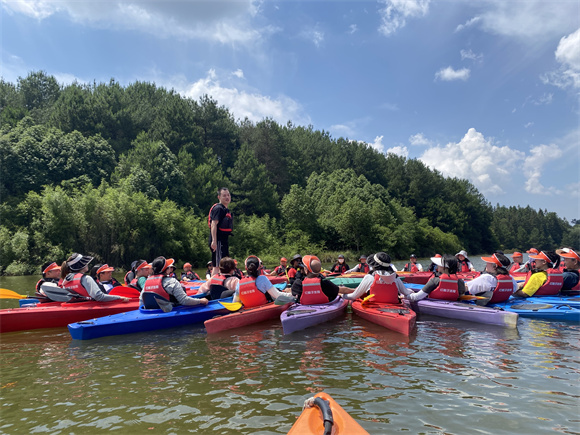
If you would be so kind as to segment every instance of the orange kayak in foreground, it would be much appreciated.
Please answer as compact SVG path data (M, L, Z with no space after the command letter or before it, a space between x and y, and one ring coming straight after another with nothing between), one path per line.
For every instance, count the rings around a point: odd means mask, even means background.
M369 435L369 433L361 426L335 401L327 394L323 392L317 394L313 397L306 400L303 411L288 433L289 435Z

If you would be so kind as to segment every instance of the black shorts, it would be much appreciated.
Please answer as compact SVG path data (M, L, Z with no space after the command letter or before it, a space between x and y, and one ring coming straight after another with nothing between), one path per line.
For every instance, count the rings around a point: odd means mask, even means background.
M212 252L212 267L219 267L219 264L222 258L229 257L229 246L228 239L219 239L218 237L217 243L216 250ZM211 244L210 249L211 251Z

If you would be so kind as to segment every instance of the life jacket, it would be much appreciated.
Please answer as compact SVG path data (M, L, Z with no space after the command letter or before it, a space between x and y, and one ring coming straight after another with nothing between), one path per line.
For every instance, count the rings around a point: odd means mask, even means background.
M41 285L44 283L54 283L60 286L61 282L61 280L52 278L41 278L37 283L35 287L37 293L41 292L40 291Z
M71 275L69 273L62 283L63 288L71 290L77 293L82 296L91 298L87 290L81 283L81 278L85 275L81 273L77 273L73 275L71 280L66 279Z
M335 266L335 271L342 274L344 273L348 270L345 263L341 264L337 263L336 268Z
M287 274L289 278L295 278L297 273L297 269L293 267L290 267Z
M419 272L419 270L415 263L406 263L404 267L404 271L406 271L414 273Z
M138 282L138 278L133 278L129 284L131 286L139 290L139 291L143 290L139 287Z
M225 280L230 276L226 276L221 274L217 274L217 275L212 276L209 283L211 285L218 285L226 287L224 285Z
M368 273L370 270L370 266L366 263L359 263L358 266L359 271L364 273Z
M312 278L305 278L302 282L302 294L300 298L300 303L306 305L312 305L328 303L329 301L328 297L323 293L321 286L321 278L317 277Z
M460 260L458 260L458 266L459 264L458 271L459 272L469 272L470 270L468 262L468 260L466 259L462 261Z
M541 287L535 292L533 296L544 296L555 295L559 293L563 286L563 273L557 269L550 268L546 271L547 275L547 279ZM532 274L531 270L527 275L525 284L529 279Z
M164 288L162 284L163 280L166 276L159 274L161 275L154 275L147 277L142 293L143 293L143 299L147 301L147 294L150 294L159 296L165 300L171 302L176 303L178 302L176 298L168 293ZM145 308L158 308L156 307L150 307L146 306Z
M509 273L510 271L510 273L515 271L521 267L522 267L522 263L516 263L514 262L510 268Z
M210 209L208 216L208 225L211 230L211 213L215 206L219 206L223 207L226 211L225 217L220 221L219 220L218 224L217 230L229 235L232 231L233 227L233 221L232 216L228 209L220 203L215 203Z
M265 305L268 301L264 293L259 290L256 285L256 279L253 277L247 277L240 280L239 285L239 294L241 302L246 308L258 306Z
M494 290L491 298L487 303L496 303L503 302L509 299L509 298L513 292L513 282L511 276L503 274L505 275L497 275L496 277L498 282Z
M181 280L185 279L192 280L199 280L199 276L194 272L193 271L189 271L189 272L181 274Z
M275 272L277 276L282 276L286 275L286 268L284 266L280 265L276 267Z
M438 287L429 294L429 298L435 299L450 300L456 300L459 298L458 285L458 279L455 274L455 278L448 274L443 274L439 277L440 281Z
M133 279L135 276L135 272L134 272L131 270L129 270L126 274L124 278L124 283L128 285Z
M398 296L398 289L395 282L391 283L384 283L380 281L382 275L379 274L375 274L373 283L371 284L369 292L375 295L369 300L372 302L379 302L393 304L399 304L400 302Z

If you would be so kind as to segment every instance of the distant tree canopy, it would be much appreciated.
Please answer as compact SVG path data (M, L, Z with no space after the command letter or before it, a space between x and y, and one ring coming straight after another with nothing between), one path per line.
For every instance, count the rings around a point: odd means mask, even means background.
M164 255L201 265L209 258L207 212L216 199L218 187L228 186L232 194L232 210L236 216L232 252L239 257L254 253L275 262L280 255L336 250L368 253L383 249L396 258L456 251L463 248L472 253L528 248L553 249L565 244L578 247L580 224L573 226L553 213L527 208L492 207L469 181L445 177L417 160L383 154L364 143L332 137L326 132L291 124L281 125L269 118L254 123L246 119L237 121L229 110L207 95L196 101L150 83L137 82L125 87L113 80L108 83L59 85L56 79L39 70L13 84L0 79L0 273L33 273L44 260L61 261L73 251L85 252L114 265L127 267L133 260Z

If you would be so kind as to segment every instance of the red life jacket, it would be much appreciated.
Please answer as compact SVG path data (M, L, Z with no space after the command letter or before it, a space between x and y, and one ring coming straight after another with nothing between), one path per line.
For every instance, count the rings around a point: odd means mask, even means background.
M221 274L217 274L217 275L212 276L210 280L210 285L217 285L224 286L224 283L227 278L229 278L229 276L226 276Z
M276 267L275 272L277 276L282 276L286 275L286 268L284 266L280 265Z
M66 279L70 276L70 274L66 277L62 284L63 288L69 289L77 293L82 296L91 298L87 290L81 283L81 278L85 275L81 273L77 273L73 275L71 280Z
M440 281L438 287L429 294L429 298L435 299L450 300L456 300L459 298L458 285L458 280L457 276L453 277L447 274L443 274L439 277Z
M255 278L253 277L247 277L240 280L239 285L239 294L241 302L246 308L258 306L265 305L268 301L264 293L263 293L257 288Z
M302 294L300 298L300 303L306 305L311 305L322 304L330 302L328 298L322 290L321 285L321 278L315 278L305 278L302 282Z
M371 284L369 292L375 295L369 300L372 302L379 302L393 304L399 304L400 302L398 296L398 289L395 282L389 284L387 283L380 282L381 275L375 273L373 283Z
M458 260L459 267L458 272L469 272L470 270L467 258L465 261Z
M522 263L516 263L514 262L510 268L509 273L513 272L518 269L522 266Z
M143 289L143 293L152 293L157 295L170 302L171 297L164 288L162 284L163 278L166 276L159 274L161 275L153 275L148 277L146 281Z
M133 272L130 270L125 274L124 279L125 284L130 284L130 281L128 279L129 274Z
M419 270L415 263L406 263L404 267L404 271L408 271L414 273L419 272Z
M233 228L233 222L231 213L228 210L225 215L225 218L218 222L218 225L222 225L217 227L218 231L221 231L227 233L231 233ZM208 225L211 229L211 213L214 207L221 205L226 210L228 209L220 203L215 203L210 209L208 216Z
M533 296L544 296L555 295L559 293L563 286L563 273L557 269L550 268L546 271L547 275L547 279L543 285L535 292ZM528 282L529 278L532 274L530 270L527 275L525 284Z
M513 283L512 279L510 275L497 275L496 277L498 282L496 287L493 292L492 296L488 303L496 303L503 302L509 299L509 298L513 292Z
M345 263L341 264L337 263L335 270L336 273L340 273L342 274L346 272L348 270Z
M368 273L370 269L370 266L366 263L359 263L358 266L359 271L361 272Z

